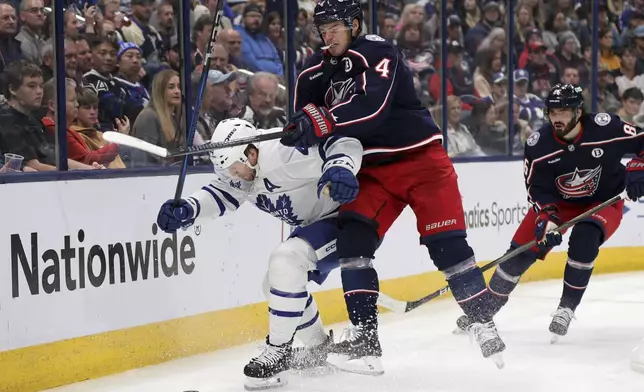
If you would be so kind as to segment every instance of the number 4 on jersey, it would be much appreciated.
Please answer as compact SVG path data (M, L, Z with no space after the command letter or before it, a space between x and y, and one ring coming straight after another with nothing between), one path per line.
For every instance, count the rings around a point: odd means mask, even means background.
M382 78L388 78L390 71L390 64L391 60L387 58L383 58L375 67L375 71L379 73Z

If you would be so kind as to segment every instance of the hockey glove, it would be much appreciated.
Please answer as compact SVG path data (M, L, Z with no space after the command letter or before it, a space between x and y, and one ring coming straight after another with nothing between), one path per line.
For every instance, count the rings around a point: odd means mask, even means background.
M537 218L535 224L535 235L538 247L541 251L545 251L550 248L560 245L563 239L561 233L552 231L560 224L560 220L558 216L556 207L547 207L542 209Z
M644 158L640 157L632 159L627 165L626 168L627 172L626 183L626 190L629 200L635 201L644 196Z
M284 128L285 135L280 140L283 145L300 149L307 149L312 146L318 144L333 133L335 126L335 121L332 115L326 107L317 107L312 104L308 104L300 111L296 113L288 124Z
M186 228L190 226L194 223L194 210L191 204L182 198L177 206L174 200L167 200L161 207L157 219L157 224L161 230L167 233L175 233L180 228Z
M318 196L319 198L324 188L328 183L329 187L329 196L335 201L342 204L348 203L354 200L357 196L359 189L359 183L355 175L350 170L343 167L335 166L331 166L323 173L318 182Z

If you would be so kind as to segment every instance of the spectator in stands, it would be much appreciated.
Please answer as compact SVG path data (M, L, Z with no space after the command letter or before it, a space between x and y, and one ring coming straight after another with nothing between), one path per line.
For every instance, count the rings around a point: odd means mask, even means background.
M160 66L161 60L165 53L163 48L162 39L156 29L150 25L150 20L152 13L154 0L132 0L132 9L133 13L130 17L131 23L122 27L121 29L124 40L134 43L140 47L145 61L144 67L147 74L154 74Z
M276 107L276 98L278 94L278 78L273 74L265 72L257 72L248 80L248 105L243 113L238 117L243 118L252 118L252 123L259 129L267 129L275 127L283 127L286 123L286 115L283 109Z
M561 69L572 68L580 68L583 62L583 60L579 54L580 45L578 46L579 43L573 32L567 31L560 34L558 38L558 45L555 54L556 57L559 62Z
M149 93L141 83L142 75L142 49L135 44L130 42L121 42L117 55L118 73L113 79L117 87L122 91L121 95L126 102L131 103L132 107L135 107L141 110L147 105L150 99ZM137 112L134 109L133 113Z
M42 60L42 49L45 43L42 37L42 31L45 22L44 5L43 0L22 0L20 4L20 18L22 25L19 34L15 37L21 44L21 49L23 58L35 64L41 64Z
M224 45L220 43L215 43L212 48L211 69L218 70L223 73L227 73L232 72L237 70L235 66L229 64L229 55Z
M0 108L0 123L4 125L0 131L0 151L7 153L12 153L24 156L24 165L39 171L49 171L56 170L55 137L44 130L40 118L42 114L41 105L43 97L43 85L42 72L37 65L24 61L10 63L5 70L6 85L4 93L8 100L8 104ZM101 167L97 164L90 166L68 159L69 169L89 169Z
M493 76L494 74L502 71L502 57L501 52L491 49L484 49L477 53L477 62L478 66L474 72L474 85L477 95L481 97L487 97L491 95L491 88L490 86L493 81Z
M462 23L460 19L457 15L449 15L447 22L447 42L454 41L458 41L462 46L463 42L463 36L461 26Z
M284 33L281 18L279 13L275 12L271 12L265 16L263 22L261 30L262 34L266 35L273 44L277 50L281 61L284 61L284 52L286 47L286 43L284 37Z
M463 60L464 47L457 41L452 41L448 43L448 52L447 63L448 69L446 73L447 77L447 95L453 95L459 97L466 95L475 95L474 82L472 78L472 73L467 62ZM440 90L442 73L436 72L430 76L429 87L429 92L434 102L439 102L441 95Z
M568 66L563 69L563 73L561 81L562 83L567 84L580 85L580 81L579 68L575 67Z
M21 42L16 39L18 28L16 12L15 8L10 3L0 3L0 72L3 72L9 63L22 59Z
M79 134L88 150L100 153L111 148L109 143L104 140L102 134L98 129L98 97L96 93L88 88L81 88L77 94L78 104L78 113L76 122L70 128ZM126 134L130 133L130 123L126 116L123 120L118 119L116 131ZM119 155L116 155L114 159L110 162L104 163L109 169L124 168L126 167Z
M210 15L204 15L197 19L192 28L191 40L195 47L194 62L196 66L202 65L205 59L205 54L208 43L210 40L212 32L212 25Z
M76 92L76 84L74 80L66 78L66 106L65 110L67 119L66 122L67 131L66 135L67 151L68 157L73 160L89 165L91 165L96 162L100 165L106 166L116 158L119 148L118 144L110 144L96 151L89 149L82 136L72 128L72 124L77 121L78 111L78 104ZM55 137L56 80L52 79L44 84L43 100L43 104L46 108L46 114L41 121L52 138Z
M608 28L604 28L599 30L599 46L600 52L599 61L606 66L609 71L615 70L620 68L620 58L614 53L613 48L613 35L612 31Z
M152 91L150 104L141 112L134 123L132 131L133 136L153 144L167 148L178 148L184 145L185 139L183 134L180 130L180 120L179 116L181 105L181 94L179 74L172 70L163 70L156 74L152 83ZM139 151L132 151L132 166L146 166L170 163L175 160L170 161Z
M611 13L609 9L608 5L602 2L598 6L598 10L599 26L600 30L603 29L608 29L611 31L612 39L612 46L615 47L619 46L620 42L619 32L617 26L611 21L610 16Z
M393 15L390 14L385 17L383 25L382 36L386 41L392 44L396 45L396 26L398 22L397 18ZM305 24L299 27L302 28L307 26Z
M174 19L175 17L172 4L169 0L165 0L159 4L156 11L156 23L153 25L157 30L161 39L164 50L169 50L171 47L171 41L173 37L177 37L177 30Z
M483 156L485 155L474 139L467 126L461 123L462 102L458 97L451 95L447 97L448 110L447 125L447 138L448 154L451 157L466 156Z
M92 69L92 55L89 43L85 35L82 35L75 41L76 45L76 50L77 72L84 75Z
M628 9L623 14L623 21L624 27L621 35L619 39L619 46L624 47L629 45L631 41L634 37L634 32L639 25L644 25L644 14L642 10L632 9Z
M623 121L629 122L631 123L635 122L635 118L640 112L641 107L644 100L644 94L640 88L634 87L630 87L624 91L621 97L621 102L622 106L617 113Z
M235 27L242 37L242 52L244 61L250 66L250 70L254 72L262 71L272 73L283 77L283 65L281 61L277 50L269 38L260 32L262 17L261 9L257 5L249 4L244 8L243 19L243 25Z
M520 3L517 7L514 21L515 23L515 29L514 46L516 53L520 53L524 50L526 43L527 39L525 32L535 29L534 20L531 13L532 7L525 3Z
M131 91L122 84L114 79L113 73L116 69L116 61L125 50L132 49L128 47L133 43L124 43L124 49L121 53L121 47L115 42L107 38L97 38L91 43L93 69L84 75L85 85L92 88L99 95L99 118L101 130L112 130L115 125L115 119L126 116L133 122L145 105L144 94L136 89Z
M496 27L501 24L501 12L499 3L495 1L489 1L482 7L482 19L466 33L464 41L466 52L472 57L474 57L480 44L487 36L493 27Z
M470 122L471 126L469 128L477 143L485 154L493 156L506 154L508 149L508 143L507 136L508 134L506 125L499 119L497 109L490 98L486 98L481 100L475 104L470 117Z
M105 28L103 27L107 24L112 22L106 21L98 6L94 5L89 5L86 3L83 11L84 23L84 33L100 36L107 34ZM75 32L73 36L67 37L74 40L77 39L83 29L82 27Z
M547 46L542 42L533 42L528 44L529 58L525 68L529 75L530 83L528 91L544 99L548 94L553 86L559 83L560 79L558 70L556 64L550 61L546 54Z
M624 47L620 57L620 69L613 72L613 76L615 77L615 82L618 88L618 92L621 96L628 89L632 87L636 87L643 91L644 91L644 74L636 68L637 59L635 55L634 48Z
M78 37L80 33L80 23L74 10L69 9L63 14L64 22L64 29L63 27L65 37L69 38L74 39Z
M540 97L528 92L529 80L529 75L526 70L518 69L514 71L514 91L518 108L517 112L520 119L526 120L532 129L539 129L545 121L545 106L544 102Z
M498 72L493 75L492 79L492 83L490 86L491 96L494 102L497 107L503 103L507 104L507 89L506 85L507 83L507 79L504 73Z
M75 41L67 38L64 40L65 72L67 77L73 79L79 86L82 82L82 75L78 74L77 59L77 46Z
M458 9L457 13L460 18L462 22L461 26L463 35L466 36L469 30L478 24L482 18L481 8L479 8L477 0L463 0L462 7L460 2L457 3Z
M218 123L224 119L231 118L230 111L233 105L232 94L230 83L236 79L237 73L231 73L225 74L216 70L209 70L207 81L202 100L202 105L199 114L198 131L204 141L209 141ZM201 77L201 72L197 71L191 76L193 96L193 102L195 101L197 92ZM252 122L252 116L249 120Z
M597 84L598 92L597 97L598 111L601 112L614 113L618 111L621 105L617 95L610 91L610 87L614 84L614 79L604 63L600 62L598 66L598 77ZM589 89L584 90L584 102L586 111L590 113L592 106L592 102Z
M238 31L231 29L226 29L221 32L218 36L218 42L221 38L221 42L225 47L228 51L229 57L229 63L233 65L239 69L251 69L245 62L243 58L242 49L242 39L241 35Z
M410 67L417 72L423 72L431 69L433 61L433 56L426 46L427 41L422 35L422 25L420 24L409 23L403 26L397 40L398 46Z
M570 31L564 12L558 11L553 11L546 19L544 25L544 30L542 34L542 40L546 46L549 53L553 53L556 51L559 44L559 38L561 35Z
M40 67L42 72L43 79L45 82L54 77L53 71L54 65L54 47L53 42L50 41L44 45L42 49L41 55L42 59L42 63L40 63Z
M528 137L533 133L533 129L529 125L528 121L520 118L520 106L517 98L513 103L513 132L514 137L513 146L513 155L517 156L523 156L525 143Z
M638 69L638 72L644 72L644 24L639 26L634 30L633 35L633 40L635 48L635 51L637 59L636 69Z

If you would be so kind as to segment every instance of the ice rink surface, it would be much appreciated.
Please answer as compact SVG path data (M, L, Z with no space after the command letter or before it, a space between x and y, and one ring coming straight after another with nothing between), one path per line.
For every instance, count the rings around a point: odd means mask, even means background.
M352 391L379 392L517 392L597 391L644 392L644 374L633 372L629 364L631 351L644 336L644 272L594 276L567 335L551 346L549 329L550 315L557 307L563 283L559 280L521 284L496 319L499 331L507 346L504 356L506 367L499 371L491 361L483 359L477 346L467 335L452 335L454 323L461 311L452 299L441 300L426 305L405 315L381 314L380 335L384 353L385 376L374 377L337 372L322 376L304 376L290 373L288 385L274 391L321 392ZM174 361L121 374L49 390L59 392L93 392L102 391L137 392L236 392L244 390L242 369L251 357L259 354L259 342L248 345ZM339 335L345 324L329 326Z

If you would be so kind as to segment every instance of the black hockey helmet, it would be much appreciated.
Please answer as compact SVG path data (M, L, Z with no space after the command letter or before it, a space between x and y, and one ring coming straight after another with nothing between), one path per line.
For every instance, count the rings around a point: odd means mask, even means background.
M546 99L545 105L547 109L564 108L578 109L582 107L584 102L582 92L583 91L581 87L570 84L557 84L550 91Z
M581 116L578 115L578 109L582 109L582 116L583 114L583 107L584 101L581 87L570 84L557 84L551 89L545 102L546 112L549 115L550 110L555 109L573 109L573 116L571 119L562 131L555 132L561 137L565 136L575 128L579 121Z
M363 12L359 0L322 0L315 6L313 18L314 23L317 28L322 25L338 21L344 22L347 27L351 28L354 19L358 19L359 25L358 36L363 22Z

